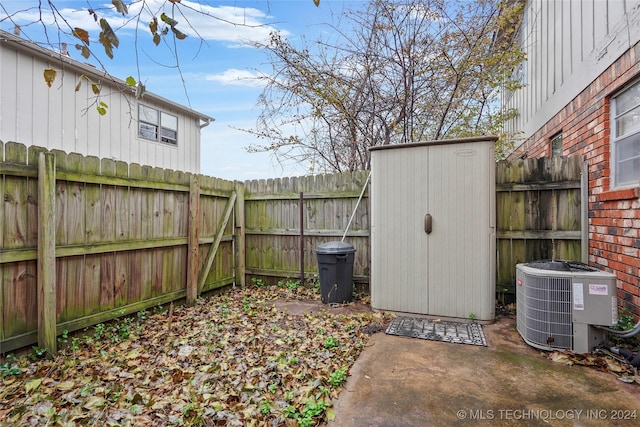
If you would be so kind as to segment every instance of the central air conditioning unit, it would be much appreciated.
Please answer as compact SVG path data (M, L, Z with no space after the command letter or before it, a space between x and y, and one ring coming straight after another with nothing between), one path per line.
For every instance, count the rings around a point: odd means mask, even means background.
M545 350L568 349L576 353L587 353L606 341L606 331L594 326L614 326L618 322L616 291L616 278L614 274L597 269L580 262L555 260L541 260L516 265L516 277L517 329L525 342L534 347Z

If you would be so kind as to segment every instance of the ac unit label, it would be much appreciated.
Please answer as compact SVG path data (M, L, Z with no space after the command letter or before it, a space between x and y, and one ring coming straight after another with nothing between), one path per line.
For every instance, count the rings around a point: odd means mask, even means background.
M576 310L584 310L584 303L583 284L581 283L573 283L573 309Z
M605 284L589 284L588 286L589 294L592 295L608 295L608 286Z

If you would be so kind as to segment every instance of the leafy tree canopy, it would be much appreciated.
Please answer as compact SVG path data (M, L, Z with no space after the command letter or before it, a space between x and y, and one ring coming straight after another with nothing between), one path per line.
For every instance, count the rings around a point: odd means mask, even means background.
M250 147L251 151L272 151L281 159L308 162L321 171L340 171L370 168L368 148L379 145L404 143L491 134L502 135L497 152L504 152L506 138L501 133L503 122L515 113L501 109L501 93L515 90L519 84L512 71L525 59L518 45L516 33L522 14L523 0L480 0L472 2L464 0L374 0L366 8L347 11L340 23L330 27L327 38L309 41L297 46L274 32L269 41L258 45L269 53L274 71L266 77L268 84L260 99L262 112L256 129L249 130L267 142Z

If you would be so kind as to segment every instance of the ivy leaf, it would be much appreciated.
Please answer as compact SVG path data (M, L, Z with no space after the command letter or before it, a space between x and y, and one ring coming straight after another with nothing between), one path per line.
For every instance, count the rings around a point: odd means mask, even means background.
M100 88L97 84L93 83L92 83L91 87L94 94L97 95L100 93Z
M127 6L121 1L123 0L112 0L112 3L115 7L117 11L123 15L123 16L127 14L128 12Z
M136 87L136 80L132 76L128 76L125 81L128 86Z
M44 72L44 77L46 84L47 82L48 87L51 87L54 80L55 80L57 73L57 71L53 69L45 69Z
M77 27L76 26L73 30L73 35L79 39L88 46L90 44L89 35L87 31L81 28Z

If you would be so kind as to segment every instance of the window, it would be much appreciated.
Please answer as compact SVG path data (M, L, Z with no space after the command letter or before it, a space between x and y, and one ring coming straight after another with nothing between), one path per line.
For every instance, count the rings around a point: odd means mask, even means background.
M553 157L557 157L562 156L562 132L560 132L552 137L550 142L551 146L551 156Z
M611 99L611 174L613 187L637 186L640 182L640 80Z
M177 145L177 132L178 120L177 116L172 115L144 105L139 105L139 136L146 139Z

